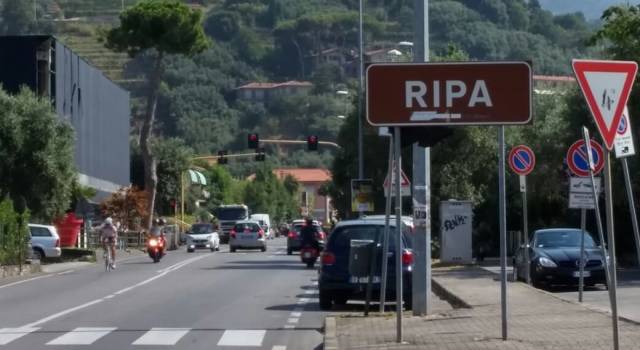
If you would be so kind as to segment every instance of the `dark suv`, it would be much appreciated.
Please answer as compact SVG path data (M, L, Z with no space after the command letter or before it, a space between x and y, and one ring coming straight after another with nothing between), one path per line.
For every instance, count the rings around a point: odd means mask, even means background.
M330 310L333 304L345 304L349 300L365 300L366 281L349 274L349 255L352 240L372 240L378 243L376 252L378 262L374 271L372 300L379 300L380 294L380 285L382 250L382 241L385 223L383 219L360 219L339 222L330 235L324 251L321 255L321 265L319 277L319 303L322 310ZM402 232L402 244L403 298L407 309L411 308L412 273L413 257L410 233L409 229L403 225ZM397 231L393 221L389 230L388 273L386 293L386 299L395 301L395 258Z

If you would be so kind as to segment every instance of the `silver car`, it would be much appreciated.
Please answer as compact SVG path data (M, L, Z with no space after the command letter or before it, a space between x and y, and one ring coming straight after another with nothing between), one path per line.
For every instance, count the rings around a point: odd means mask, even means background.
M32 224L28 224L31 238L30 237L33 253L33 258L40 260L44 258L57 258L61 256L60 239L55 226Z
M218 233L214 229L213 224L205 223L197 223L192 225L190 230L186 236L187 252L191 253L198 249L208 249L212 252L220 250L220 241Z
M230 241L229 239L230 252L234 252L238 249L259 249L264 252L267 248L266 237L265 232L257 221L246 220L246 221L238 221L230 232Z

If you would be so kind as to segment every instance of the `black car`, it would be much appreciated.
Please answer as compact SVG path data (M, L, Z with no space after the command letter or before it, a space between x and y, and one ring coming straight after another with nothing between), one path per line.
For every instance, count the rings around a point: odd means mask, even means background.
M577 285L579 280L580 260L580 248L582 231L578 229L544 229L535 231L528 247L521 247L516 253L514 264L518 280L526 280L526 270L525 249L529 249L530 276L532 283L536 286L565 285ZM606 279L604 267L604 260L600 249L595 242L591 234L585 231L584 235L585 255L584 279L585 285L590 286L597 284L606 284Z
M385 219L359 219L339 222L330 235L325 248L321 255L321 266L319 276L319 303L322 310L330 310L333 304L345 304L349 300L364 300L367 282L366 278L352 276L349 272L349 258L352 240L371 240L378 242L376 251L378 264L374 271L372 300L380 300L380 285L382 253L382 240L385 223ZM411 247L410 230L403 225L402 232L402 258L403 296L406 308L411 309L413 253ZM388 273L386 293L386 299L395 301L395 259L397 231L394 223L391 224L389 237L388 262Z

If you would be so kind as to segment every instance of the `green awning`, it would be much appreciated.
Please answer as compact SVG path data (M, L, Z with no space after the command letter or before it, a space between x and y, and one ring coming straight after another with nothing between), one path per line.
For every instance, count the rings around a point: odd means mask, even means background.
M202 185L204 185L203 186L207 184L205 176L200 172L193 170L188 170L189 176L189 177L191 184Z

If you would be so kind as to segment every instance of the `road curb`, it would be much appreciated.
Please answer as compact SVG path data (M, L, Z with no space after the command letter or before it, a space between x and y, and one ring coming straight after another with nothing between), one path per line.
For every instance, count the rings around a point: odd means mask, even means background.
M336 330L336 321L335 317L327 316L324 322L324 333L323 350L338 350L338 344Z
M432 278L432 289L433 293L437 295L437 296L451 304L453 308L466 308L471 310L472 306L464 300L455 294L434 278Z
M545 290L539 289L525 283L520 282L522 285L535 291L552 297L557 299L563 302L579 306L591 311L609 316L613 316L612 315L610 310L591 305L585 303L581 303L576 300L567 299ZM629 323L636 325L640 325L640 321L635 320L628 318L624 316L618 315L619 320L622 320Z

